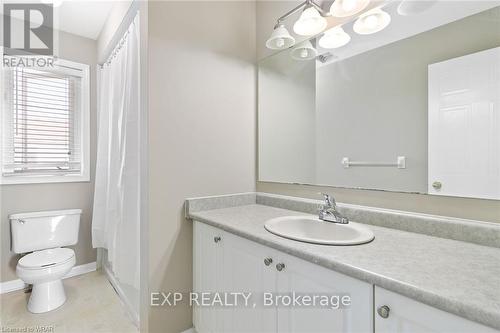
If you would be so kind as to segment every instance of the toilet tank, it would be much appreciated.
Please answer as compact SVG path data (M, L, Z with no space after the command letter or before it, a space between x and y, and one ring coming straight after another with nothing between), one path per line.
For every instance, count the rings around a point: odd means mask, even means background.
M13 214L9 216L11 227L11 248L14 253L23 253L45 249L68 246L76 244L78 240L79 226L81 213L81 209L72 209L68 210L46 211Z

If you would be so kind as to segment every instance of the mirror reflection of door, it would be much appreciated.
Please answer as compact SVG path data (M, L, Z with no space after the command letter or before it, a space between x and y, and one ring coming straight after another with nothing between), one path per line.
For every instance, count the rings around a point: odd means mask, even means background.
M432 194L495 199L500 199L500 112L499 108L500 94L500 47L429 65L429 136L428 191Z

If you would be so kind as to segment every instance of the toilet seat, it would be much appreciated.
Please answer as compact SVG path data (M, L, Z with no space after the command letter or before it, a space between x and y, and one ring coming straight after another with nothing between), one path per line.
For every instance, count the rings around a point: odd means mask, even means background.
M19 268L30 270L37 270L56 267L67 263L72 260L74 260L75 254L73 250L68 248L54 248L40 251L36 251L21 258L18 263Z
M66 297L63 284L61 279L67 275L75 265L76 258L73 250L68 248L54 248L34 252L22 257L18 262L16 269L16 273L23 282L34 285L28 303L28 310L33 313L42 313L50 311L57 308L65 303Z

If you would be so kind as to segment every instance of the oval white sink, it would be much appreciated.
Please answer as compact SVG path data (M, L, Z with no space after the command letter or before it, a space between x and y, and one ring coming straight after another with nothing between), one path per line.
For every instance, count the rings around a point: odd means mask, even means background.
M341 224L322 221L317 218L305 216L286 216L268 220L265 224L265 230L282 237L304 242L329 245L355 245L369 242L374 239L374 235L371 230L357 223L351 222L347 224Z

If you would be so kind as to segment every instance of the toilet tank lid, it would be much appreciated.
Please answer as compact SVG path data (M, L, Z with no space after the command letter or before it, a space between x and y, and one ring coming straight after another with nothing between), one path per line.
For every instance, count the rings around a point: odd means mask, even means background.
M36 212L18 213L9 215L9 220L13 220L31 218L44 217L55 216L68 215L72 215L81 214L83 210L79 209L69 209L65 210L61 210L45 211Z

